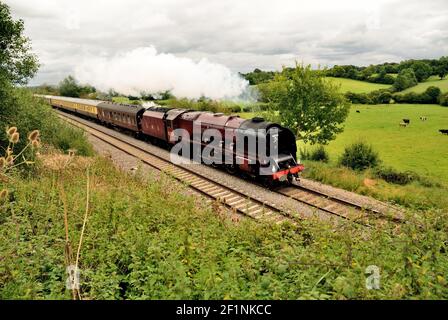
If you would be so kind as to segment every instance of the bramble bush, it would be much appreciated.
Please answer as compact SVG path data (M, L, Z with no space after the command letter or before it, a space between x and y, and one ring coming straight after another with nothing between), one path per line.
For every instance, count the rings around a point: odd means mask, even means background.
M368 168L372 168L377 166L380 162L378 153L373 150L372 146L369 145L363 142L355 142L345 148L343 153L339 161L340 165L356 170L364 170Z
M318 146L312 150L309 156L309 159L315 161L328 162L329 160L329 155L328 153L322 145L320 145Z

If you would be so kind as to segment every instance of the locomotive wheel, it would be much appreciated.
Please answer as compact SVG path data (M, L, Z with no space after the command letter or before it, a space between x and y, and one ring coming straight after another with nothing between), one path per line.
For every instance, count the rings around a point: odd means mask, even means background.
M237 172L237 167L234 165L226 165L226 170L228 173L233 175L234 174Z

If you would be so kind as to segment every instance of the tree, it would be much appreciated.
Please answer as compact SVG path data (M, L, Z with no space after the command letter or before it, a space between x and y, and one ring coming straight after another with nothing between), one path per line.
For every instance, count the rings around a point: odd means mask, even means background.
M414 71L416 78L418 82L421 82L427 79L432 73L432 69L430 65L424 62L420 61L415 61L411 66L411 67Z
M24 25L23 20L14 21L11 16L9 8L6 4L0 2L0 75L5 78L10 82L14 84L26 84L30 78L32 78L39 68L39 64L36 56L30 52L31 48L29 39L23 35L24 29Z
M307 142L324 144L335 138L336 134L343 131L343 124L349 112L349 104L337 85L325 78L324 72L311 70L310 65L297 64L290 75L290 79L281 74L276 76L269 89L266 93L270 108L268 112L268 117L280 121L282 125L286 126L296 133L297 138Z
M438 101L439 95L440 97L441 92L440 88L433 86L431 86L427 88L424 93L430 98L430 102L428 103L437 103Z
M79 97L82 91L76 80L73 76L70 75L67 77L59 83L59 91L62 96L73 97Z
M401 91L407 88L417 85L417 80L414 72L413 69L409 68L401 70L394 82L393 87L395 91Z
M83 86L78 84L77 80L72 76L70 75L60 82L59 87L59 91L62 96L88 98L92 96L92 94L96 93L96 88L88 84L87 84Z
M441 57L438 61L436 68L436 72L438 76L439 76L441 80L448 74L448 57Z

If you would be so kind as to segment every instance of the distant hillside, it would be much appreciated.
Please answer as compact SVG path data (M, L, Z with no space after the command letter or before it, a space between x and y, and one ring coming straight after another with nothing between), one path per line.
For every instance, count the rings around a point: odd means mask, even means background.
M328 79L330 79L336 83L340 84L341 86L341 91L343 92L347 92L349 91L355 93L367 93L375 90L382 89L386 89L390 87L390 85L373 83L368 82L343 78L328 77Z
M401 92L404 93L412 92L419 93L424 92L428 87L432 86L439 87L442 92L448 92L448 77L442 80L437 76L431 76L429 79L403 91Z

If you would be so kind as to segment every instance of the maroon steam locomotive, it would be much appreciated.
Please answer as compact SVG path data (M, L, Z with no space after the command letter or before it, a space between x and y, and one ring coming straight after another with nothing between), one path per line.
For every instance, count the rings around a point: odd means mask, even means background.
M190 156L199 153L204 161L204 149L213 144L214 146L208 154L206 163L225 168L230 173L241 172L257 178L261 178L264 183L270 185L285 181L291 181L298 178L304 166L297 162L296 154L297 150L295 136L290 130L277 124L266 121L262 118L244 119L237 116L230 116L218 113L159 107L155 106L147 108L141 106L120 104L102 101L52 96L43 96L52 106L72 112L77 113L106 125L128 130L140 137L153 143L170 147L180 144L193 150ZM260 153L260 147L263 143L266 147L264 151ZM252 144L258 146L254 149L248 148ZM209 131L215 134L210 136Z

